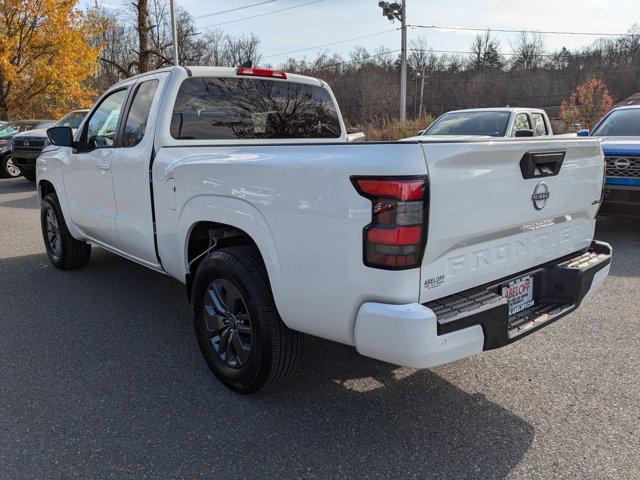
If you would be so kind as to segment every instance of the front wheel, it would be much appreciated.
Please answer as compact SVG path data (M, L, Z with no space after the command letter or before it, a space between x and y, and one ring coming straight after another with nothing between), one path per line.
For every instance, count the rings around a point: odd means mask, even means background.
M254 246L236 246L215 251L200 264L195 275L192 291L192 304L196 336L202 353L208 365L219 380L233 390L243 394L254 393L286 380L296 369L302 349L302 334L294 331L285 326L276 309L265 268L258 252Z
M41 211L41 225L43 238L47 254L52 264L58 268L65 270L73 269L82 267L89 261L91 250L91 245L77 240L73 238L68 229L66 224L56 194L47 194L42 202Z
M22 174L21 170L14 164L11 155L6 155L0 162L0 178L16 178L21 176Z

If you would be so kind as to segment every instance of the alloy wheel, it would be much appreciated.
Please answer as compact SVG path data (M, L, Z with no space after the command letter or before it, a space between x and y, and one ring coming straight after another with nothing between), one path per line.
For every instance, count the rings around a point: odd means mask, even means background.
M241 368L246 364L250 357L252 349L252 332L251 321L245 301L237 288L229 281L222 279L212 281L205 294L204 309L205 325L208 333L211 346L221 360L228 366L232 368Z
M10 177L15 178L21 176L21 171L13 162L12 157L8 158L5 165L6 165L6 171Z
M60 258L62 254L62 242L60 234L59 226L56 215L53 209L49 208L46 213L46 227L47 239L51 253L56 259Z

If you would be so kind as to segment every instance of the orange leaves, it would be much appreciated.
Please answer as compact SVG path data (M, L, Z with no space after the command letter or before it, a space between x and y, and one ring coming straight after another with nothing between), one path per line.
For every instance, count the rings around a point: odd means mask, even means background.
M76 1L66 0L1 0L0 5L0 118L58 117L70 110L91 104L92 94L86 83L97 67L98 51L90 45L92 25L75 6Z
M577 86L575 90L571 95L569 101L563 101L560 113L560 115L566 125L575 124L579 124L584 128L590 128L602 117L612 109L614 103L613 99L610 95L606 84L601 80L595 77L589 77L585 82Z

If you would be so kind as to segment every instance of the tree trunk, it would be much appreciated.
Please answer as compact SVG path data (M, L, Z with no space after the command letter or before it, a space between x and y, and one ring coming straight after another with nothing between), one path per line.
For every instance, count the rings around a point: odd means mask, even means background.
M138 58L139 62L139 73L143 73L152 70L152 66L150 32L148 1L146 0L138 0L136 7L137 9L138 22L139 50Z

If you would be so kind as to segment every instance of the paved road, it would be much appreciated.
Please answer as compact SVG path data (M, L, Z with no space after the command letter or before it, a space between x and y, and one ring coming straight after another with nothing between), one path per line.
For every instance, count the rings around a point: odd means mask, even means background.
M21 180L1 180L0 185L0 478L9 478L319 478L628 478L640 478L640 223L608 219L600 223L598 237L615 245L612 275L601 292L571 316L516 344L427 372L404 369L360 357L353 349L309 338L303 366L292 383L276 391L248 398L233 394L216 382L197 350L184 291L178 283L96 248L87 268L65 273L49 267L40 236L36 196L31 184Z

